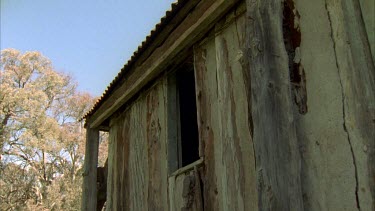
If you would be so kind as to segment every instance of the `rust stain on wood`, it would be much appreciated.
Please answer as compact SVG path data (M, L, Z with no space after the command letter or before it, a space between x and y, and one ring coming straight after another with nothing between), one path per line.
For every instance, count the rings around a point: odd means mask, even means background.
M293 0L284 0L283 15L283 30L284 42L286 50L288 54L289 64L289 74L291 85L292 92L294 99L295 103L298 107L299 114L306 114L308 111L307 102L306 79L305 71L301 62L300 48L301 42L301 34L298 23L299 23L300 15L298 11L295 7Z

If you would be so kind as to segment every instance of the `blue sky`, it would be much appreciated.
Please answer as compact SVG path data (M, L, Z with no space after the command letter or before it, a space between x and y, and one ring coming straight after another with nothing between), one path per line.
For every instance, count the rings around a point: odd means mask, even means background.
M174 0L72 0L1 0L1 31L0 44L1 49L14 48L23 51L39 51L51 60L56 70L71 74L79 84L79 90L89 92L95 96L99 96L120 70L140 44L159 21Z

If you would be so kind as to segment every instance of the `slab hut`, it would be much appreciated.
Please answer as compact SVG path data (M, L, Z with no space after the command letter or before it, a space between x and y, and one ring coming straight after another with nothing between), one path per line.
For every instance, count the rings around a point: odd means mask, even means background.
M314 0L180 0L173 4L171 9L146 39L117 76L94 107L86 116L87 137L82 210L95 210L97 197L96 175L98 151L98 134L100 130L110 131L106 206L108 210L168 210L175 211L186 210L227 211L242 210L306 211L321 210L374 210L375 187L374 140L375 135L374 34L374 0L340 0L334 1Z

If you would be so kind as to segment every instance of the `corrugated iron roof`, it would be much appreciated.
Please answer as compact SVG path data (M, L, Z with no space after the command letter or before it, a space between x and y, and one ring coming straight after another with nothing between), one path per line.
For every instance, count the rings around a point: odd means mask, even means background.
M131 57L128 61L113 80L107 87L103 94L101 96L95 103L91 110L86 113L81 119L85 119L93 114L102 104L110 95L114 90L119 81L123 78L125 74L139 57L147 48L154 40L156 37L172 19L175 15L183 6L188 0L177 0L171 4L171 8L165 12L165 16L162 17L159 23L155 25L154 29L152 29L150 33L141 44Z

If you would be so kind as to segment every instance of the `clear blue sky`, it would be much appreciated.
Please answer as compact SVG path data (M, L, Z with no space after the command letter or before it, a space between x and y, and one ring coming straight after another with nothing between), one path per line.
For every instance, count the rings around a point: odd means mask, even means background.
M47 57L51 59L56 70L71 74L79 84L79 90L89 92L95 96L99 96L120 70L140 44L159 21L174 0L46 0L1 0L1 30L0 45L1 49L14 48L23 51L39 51Z

